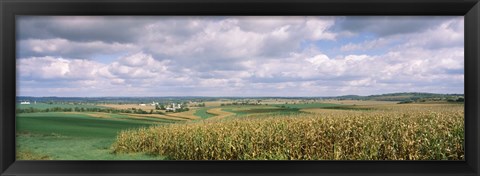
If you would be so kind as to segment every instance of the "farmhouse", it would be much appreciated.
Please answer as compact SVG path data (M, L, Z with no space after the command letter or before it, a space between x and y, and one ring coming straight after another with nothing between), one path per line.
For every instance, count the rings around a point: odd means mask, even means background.
M177 109L181 109L181 104L172 103L172 104L165 109L168 111L176 111Z
M21 101L20 104L26 104L24 105L28 104L32 104L28 101Z

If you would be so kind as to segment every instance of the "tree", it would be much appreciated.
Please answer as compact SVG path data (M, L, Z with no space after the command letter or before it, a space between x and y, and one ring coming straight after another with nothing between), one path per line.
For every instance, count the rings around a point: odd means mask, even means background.
M461 97L456 100L458 102L464 102L465 99Z

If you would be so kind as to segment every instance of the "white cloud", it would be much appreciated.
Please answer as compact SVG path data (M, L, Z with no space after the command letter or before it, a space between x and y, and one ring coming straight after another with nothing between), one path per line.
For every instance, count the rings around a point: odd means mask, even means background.
M61 38L55 38L51 39L30 39L22 40L18 41L18 49L20 57L45 56L60 56L68 58L84 57L91 58L95 55L102 54L112 54L138 50L137 46L132 44L112 43L106 43L102 41L76 42Z
M335 34L327 31L334 23L334 18L307 17L289 17L285 20L281 18L271 17L257 17L253 18L239 17L228 17L220 20L206 20L200 23L194 19L188 26L194 26L195 30L189 30L184 35L191 36L188 38L182 38L181 36L173 35L164 30L165 26L162 22L147 26L147 31L142 38L142 42L147 43L148 50L156 54L177 57L199 57L203 59L216 59L247 58L261 55L268 56L276 56L280 53L287 53L298 48L300 44L303 40L331 40L335 39Z
M365 41L361 43L356 44L354 43L348 43L348 44L341 47L341 51L356 51L354 50L366 51L380 48L385 47L389 44L395 41L395 39L388 39L388 40L384 38L380 38L372 40L368 41ZM396 38L395 36L394 38Z
M433 49L437 49L445 47L463 47L464 37L464 20L452 19L440 24L438 27L430 29L424 32L412 34L410 37L410 41L406 43L406 47L419 47Z
M326 20L312 17L308 17L306 20L305 25L303 28L302 32L304 32L309 39L314 40L319 40L323 39L330 40L334 40L336 36L335 33L327 32L327 29L332 26L334 22L333 18L328 19Z
M458 93L464 89L458 86L463 84L463 19L459 18L445 20L426 25L421 28L404 26L400 30L386 29L375 38L367 37L361 40L351 38L362 34L355 30L348 31L338 30L338 17L172 17L152 18L136 21L131 18L107 20L109 18L85 18L78 17L67 21L61 17L56 37L53 32L40 38L22 37L19 41L19 57L17 65L21 90L30 96L44 92L55 94L55 90L63 95L74 92L78 95L166 96L171 95L203 95L284 96L317 96L351 94L370 94L405 91L449 92ZM100 24L99 32L108 35L105 31L125 28L129 36L117 41L113 35L102 38L88 35L83 32L69 33L65 30L80 24L86 30L85 24ZM323 41L336 46L330 50L320 47ZM382 20L382 25L388 27L389 21ZM410 24L405 18L401 23Z
M108 73L103 74L108 76L112 75L118 77L133 79L145 79L159 77L169 73L167 72L169 60L159 61L156 60L150 55L145 54L141 52L134 54L119 59L119 60L115 61L107 66Z
M94 61L75 59L69 59L57 58L46 56L48 57L36 57L21 59L18 60L17 68L19 76L29 79L89 79L94 77L97 69L103 65Z

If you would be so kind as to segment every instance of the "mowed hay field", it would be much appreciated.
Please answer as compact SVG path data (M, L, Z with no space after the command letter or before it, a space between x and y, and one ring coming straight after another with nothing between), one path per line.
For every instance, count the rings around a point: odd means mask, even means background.
M173 113L169 113L168 116L177 117L179 118L192 120L199 119L200 117L195 115L195 114L199 108L190 108L190 110L183 112Z
M177 160L464 160L464 104L417 104L399 105L392 105L364 105L367 110L337 109L331 109L283 115L279 114L258 114L246 115L233 118L149 127L121 131L112 147L116 154L148 153L153 155L164 156L168 159Z
M235 113L224 111L220 108L213 108L208 110L207 109L207 113L215 115L216 116L212 117L209 119L207 120L215 120L224 118L230 116L235 115Z
M191 110L183 112L175 113L168 113L168 115L159 115L161 114L151 115L151 117L154 117L170 119L178 119L183 120L187 119L190 120L194 119L198 119L199 117L194 115L195 111L196 113L196 108L192 108ZM131 109L133 108L137 109L141 109L148 112L151 110L155 111L165 112L165 110L156 110L155 107L155 106L148 105L144 106L141 106L137 104L121 104L123 105L115 104L103 104L99 106L117 109Z

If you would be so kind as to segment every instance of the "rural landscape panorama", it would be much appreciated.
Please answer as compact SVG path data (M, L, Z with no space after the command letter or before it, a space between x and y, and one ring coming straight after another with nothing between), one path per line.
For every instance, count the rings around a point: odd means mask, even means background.
M275 16L180 16L18 16L17 21L17 35L16 148L16 159L21 160L464 160L464 16L387 16L330 16L287 17Z

